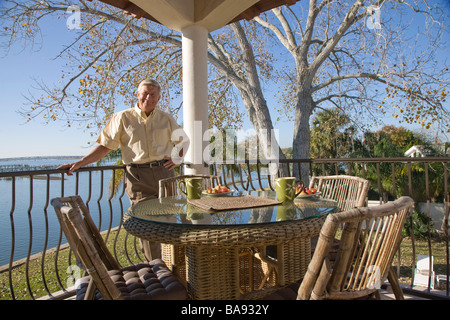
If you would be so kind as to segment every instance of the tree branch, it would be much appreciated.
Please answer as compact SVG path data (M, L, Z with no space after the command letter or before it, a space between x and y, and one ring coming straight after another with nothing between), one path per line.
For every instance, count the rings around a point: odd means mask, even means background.
M346 32L354 23L366 15L361 15L357 18L357 12L362 6L363 0L357 0L352 6L341 23L338 29L333 36L330 41L328 41L323 49L316 57L312 63L311 62L309 73L315 74L319 68L339 42Z
M278 39L283 45L285 47L290 51L293 51L294 47L287 37L282 33L280 29L273 24L268 22L264 20L259 17L255 17L254 19L257 23L266 28L272 31Z

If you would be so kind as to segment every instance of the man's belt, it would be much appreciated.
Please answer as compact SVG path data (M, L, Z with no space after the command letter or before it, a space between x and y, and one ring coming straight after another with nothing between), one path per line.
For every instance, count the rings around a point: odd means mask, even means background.
M162 166L165 161L166 163L166 160L157 160L159 161L147 162L149 163L135 164L128 165L134 168L151 168L155 167Z

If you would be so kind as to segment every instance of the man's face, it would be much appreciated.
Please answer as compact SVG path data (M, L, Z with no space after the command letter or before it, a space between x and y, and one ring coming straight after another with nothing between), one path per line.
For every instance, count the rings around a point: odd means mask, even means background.
M144 85L139 88L138 93L138 104L139 108L145 112L146 112L147 116L153 111L157 104L160 98L160 93L158 88L154 86L146 85Z

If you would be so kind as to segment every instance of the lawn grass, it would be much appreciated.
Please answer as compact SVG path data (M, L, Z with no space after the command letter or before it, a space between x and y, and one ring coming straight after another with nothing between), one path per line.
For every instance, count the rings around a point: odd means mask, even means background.
M412 244L413 240L409 237L403 239L400 250L400 274L399 281L403 283L411 284L413 272L413 267L418 254L433 257L433 268L436 275L441 274L446 275L447 271L447 245L445 241L441 239L431 239L429 244L427 239L414 239L414 253ZM395 257L393 265L396 266L398 257Z
M24 263L19 266L12 269L11 274L12 285L14 293L14 299L23 300L37 299L62 290L73 285L73 277L83 276L83 271L77 267L73 252L67 247L60 250L47 253L43 261L42 254L37 258L30 260L28 264ZM124 266L140 262L140 257L136 254L134 237L126 236L126 231L122 230L118 233L116 229L110 232L106 242L108 247L111 252L116 252L119 263ZM12 300L13 298L10 288L10 279L8 269L0 274L0 300ZM118 247L114 248L114 241L117 236Z

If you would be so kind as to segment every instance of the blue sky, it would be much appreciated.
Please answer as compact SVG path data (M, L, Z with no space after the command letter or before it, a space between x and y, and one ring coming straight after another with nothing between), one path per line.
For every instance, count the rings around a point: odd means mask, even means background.
M37 118L27 123L25 119L17 112L25 107L26 100L25 96L29 96L30 91L36 95L40 95L39 91L33 89L36 85L35 80L42 81L51 87L55 83L60 79L64 61L55 58L74 35L74 31L68 30L65 19L49 19L42 26L42 45L38 44L33 50L28 47L24 49L19 45L12 47L7 55L0 55L0 68L2 76L0 91L0 106L2 113L0 120L0 134L2 138L0 144L0 158L39 156L77 155L85 155L90 151L95 143L96 136L91 137L90 133L77 128L67 128L62 121L58 121L45 124L42 118ZM281 141L292 141L293 123L281 122L275 126L284 128L280 132ZM123 110L126 106L117 106L116 111ZM248 124L246 130L252 127Z
M38 91L31 89L35 83L33 79L44 82L51 87L60 79L64 61L60 59L54 59L57 55L76 33L67 28L65 19L59 19L49 18L42 28L42 45L38 44L32 49L28 47L24 49L19 45L10 49L9 53L5 56L0 52L1 85L0 90L0 106L2 113L0 120L0 158L39 156L70 155L86 155L95 143L95 137L91 137L89 132L85 132L81 129L65 127L61 120L44 125L42 119L36 119L28 123L17 112L24 107L26 100L25 96L31 91L38 95ZM273 124L279 129L281 147L286 147L292 143L293 124L285 121L281 121ZM121 110L128 106L117 106L116 111ZM247 121L245 129L251 128ZM276 120L276 115L271 116Z
M1 137L0 148L0 158L55 155L84 155L92 148L87 143L93 140L88 133L81 130L64 128L61 122L55 122L44 126L41 118L28 123L18 112L24 105L29 91L36 92L31 89L35 84L34 79L44 81L49 84L56 83L60 77L63 62L54 59L61 50L68 37L72 37L64 21L55 19L52 24L48 24L42 30L42 46L38 44L33 50L28 47L24 49L20 46L13 47L7 55L0 55L1 84L0 91L0 107L2 111L0 118L0 133Z

